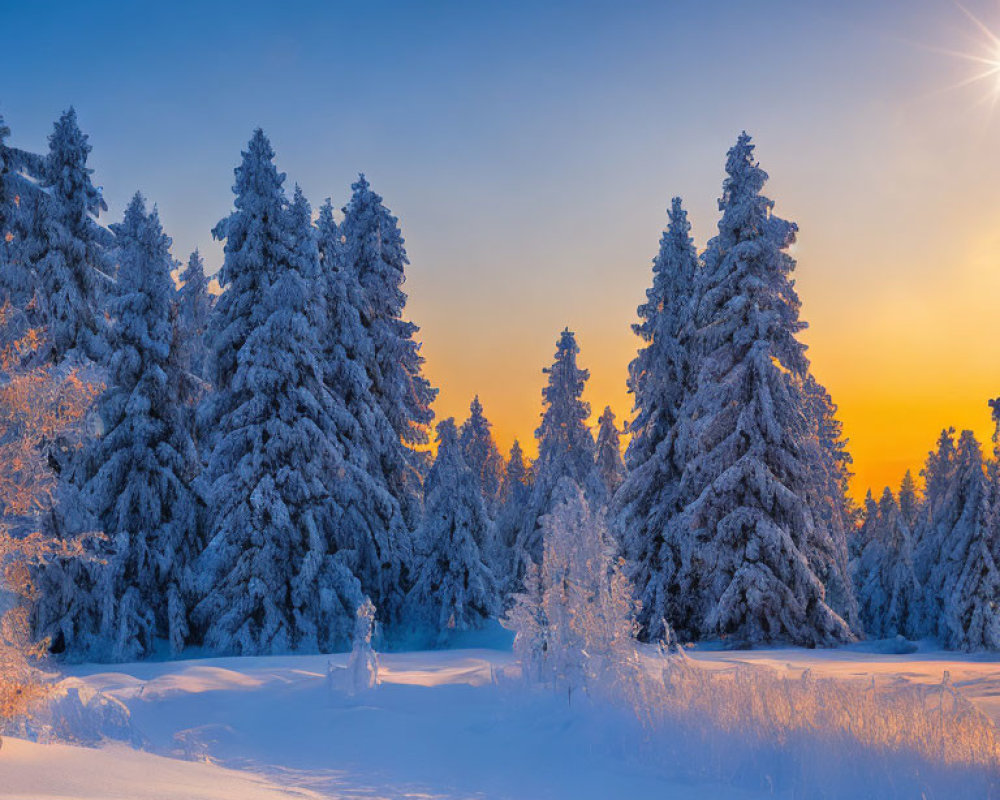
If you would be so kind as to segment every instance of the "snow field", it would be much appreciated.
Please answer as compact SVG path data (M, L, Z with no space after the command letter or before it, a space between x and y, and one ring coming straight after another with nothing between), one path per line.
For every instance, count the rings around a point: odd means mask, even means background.
M997 792L995 738L977 707L998 711L990 699L1000 674L995 662L928 653L905 657L844 650L700 651L666 669L655 651L644 654L647 681L633 689L647 711L641 723L621 696L590 699L578 691L568 705L565 692L525 686L509 654L492 649L381 654L378 688L355 696L328 688L328 665L346 668L348 655L209 659L75 668L67 686L103 692L130 708L133 727L147 739L148 753L109 743L96 750L7 739L0 753L0 798L312 798L509 798L518 800L638 798L873 797L982 798ZM938 686L944 669L950 672L954 691ZM946 711L932 719L943 695Z

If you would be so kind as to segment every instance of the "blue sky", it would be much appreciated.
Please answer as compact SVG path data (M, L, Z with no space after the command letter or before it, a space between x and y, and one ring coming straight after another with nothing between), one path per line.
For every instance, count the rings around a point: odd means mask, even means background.
M994 289L987 227L997 217L995 144L1000 130L981 106L984 87L949 88L969 75L970 64L941 50L975 51L983 38L954 2L921 0L883 2L439 3L71 3L0 0L5 35L0 54L0 105L17 145L41 151L55 116L73 103L94 148L92 163L115 220L137 187L158 205L179 259L199 245L213 270L222 258L208 231L231 207L232 170L254 126L262 126L273 141L279 166L318 205L327 195L342 206L354 175L363 170L401 220L410 255L410 314L423 329L429 376L443 388L437 413L462 415L473 392L479 392L503 445L530 438L537 419L542 366L551 360L557 333L566 324L579 332L595 414L608 402L620 416L629 412L623 377L636 344L629 333L672 194L686 198L700 246L713 233L726 149L744 127L753 134L779 213L800 223L799 284L816 370L840 403L866 480L888 479L923 455L945 422L985 429L986 378L1000 352L972 322L987 311L967 304ZM927 333L929 316L973 348L941 345ZM967 7L1000 29L1000 5L984 0Z

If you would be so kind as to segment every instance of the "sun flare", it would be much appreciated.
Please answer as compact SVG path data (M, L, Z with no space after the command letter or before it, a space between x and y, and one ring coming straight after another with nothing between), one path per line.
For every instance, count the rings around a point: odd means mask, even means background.
M958 7L976 28L978 40L975 51L954 54L976 65L977 69L973 74L959 83L958 87L984 83L989 89L982 101L989 105L991 110L995 107L1000 96L1000 38L981 20L959 3Z

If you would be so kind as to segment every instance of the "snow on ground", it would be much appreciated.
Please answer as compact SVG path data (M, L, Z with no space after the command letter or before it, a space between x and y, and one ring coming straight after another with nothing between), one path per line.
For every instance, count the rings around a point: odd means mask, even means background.
M235 798L242 800L302 800L310 795L284 789L254 774L226 769L211 764L177 760L148 753L118 744L110 745L99 750L58 744L38 744L6 737L0 753L0 796L7 798L63 798L76 800L216 800Z
M922 646L918 652L911 654L899 654L878 652L881 643L864 643L843 648L826 650L811 650L798 648L731 651L694 650L689 655L706 666L726 667L735 663L764 666L793 675L799 675L804 669L810 669L815 677L827 677L848 680L877 678L933 686L940 684L946 672L954 685L1000 726L1000 654L968 654L930 649Z
M382 654L381 687L355 698L327 689L327 665L346 666L346 655L213 659L119 665L86 665L71 668L66 685L102 691L126 704L149 752L114 743L95 749L6 739L0 753L0 797L5 798L235 800L270 798L513 798L520 800L612 800L619 798L775 797L767 786L682 780L642 757L633 726L603 710L567 706L564 694L516 691L493 684L493 673L511 662L509 652L485 649ZM965 694L1000 719L1000 663L991 659L930 652L894 656L855 649L820 651L786 650L692 652L697 663L714 668L737 663L762 664L796 674L809 667L815 675L851 679L876 674L892 680L938 684L945 669Z

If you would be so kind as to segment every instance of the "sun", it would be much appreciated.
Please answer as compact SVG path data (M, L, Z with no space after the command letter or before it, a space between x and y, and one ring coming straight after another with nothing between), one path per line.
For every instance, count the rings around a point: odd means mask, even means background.
M977 52L952 53L977 65L977 71L958 84L955 88L982 83L988 86L987 96L983 99L993 110L1000 99L1000 38L983 22L962 5L955 4L972 23L978 32Z

